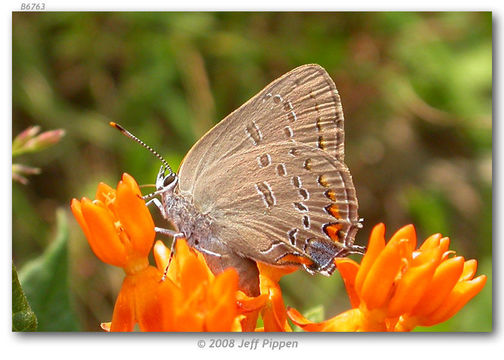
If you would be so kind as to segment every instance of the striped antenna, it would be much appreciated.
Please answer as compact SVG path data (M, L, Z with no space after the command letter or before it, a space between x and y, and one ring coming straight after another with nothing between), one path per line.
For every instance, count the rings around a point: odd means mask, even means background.
M109 125L115 128L121 132L122 134L131 139L135 141L148 150L156 157L158 158L167 169L169 169L170 173L174 173L172 169L165 159L156 151L148 145L138 138L132 134L130 132L120 125L114 122L109 122Z

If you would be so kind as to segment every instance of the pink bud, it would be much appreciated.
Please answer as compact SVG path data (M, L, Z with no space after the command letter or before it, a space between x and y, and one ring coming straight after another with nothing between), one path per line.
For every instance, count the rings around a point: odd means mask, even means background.
M65 131L62 129L58 129L56 130L52 130L44 132L26 142L24 151L39 151L48 147L58 142L65 135Z
M40 131L40 126L31 126L26 129L16 136L13 142L13 153L18 150L22 147Z
M13 180L17 181L24 185L28 184L28 179L24 176L22 175L27 175L40 174L41 170L38 168L28 166L20 164L12 164L12 176Z

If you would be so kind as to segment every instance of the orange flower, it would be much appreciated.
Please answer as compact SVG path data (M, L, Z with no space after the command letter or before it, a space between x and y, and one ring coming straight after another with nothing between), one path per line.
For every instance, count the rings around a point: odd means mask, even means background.
M104 262L124 269L126 276L115 304L112 322L102 324L102 328L107 331L132 331L137 322L141 331L229 331L254 330L258 313L266 305L267 295L262 295L256 298L248 297L238 289L238 274L234 269L230 269L216 276L210 271L202 255L198 252L189 248L185 240L181 239L177 241L175 253L169 266L170 252L161 241L157 241L154 248L154 256L157 267L149 266L148 256L155 237L154 223L136 182L130 175L124 174L116 190L105 184L99 184L95 201L84 198L80 201L73 199L71 205L72 212L83 230L94 253ZM168 265L166 279L163 278L164 271Z
M241 291L237 291L237 302L240 314L242 314L241 324L242 332L252 332L257 331L256 326L259 315L261 311L265 306L268 299L268 294L261 294L256 297L251 297L247 295Z
M134 179L129 174L124 174L116 190L103 183L99 184L96 194L96 200L92 201L86 198L72 200L71 205L72 212L83 230L93 251L97 257L105 263L124 268L126 272L133 272L148 265L147 257L153 244L155 235L154 224L151 215L142 198L140 190Z
M238 289L238 275L234 269L229 269L215 277L206 264L203 256L198 252L189 248L184 239L177 240L176 251L167 271L166 281L162 285L162 294L159 301L170 306L163 306L164 331L292 331L287 321L287 314L278 282L281 276L296 270L296 267L276 268L258 262L260 274L260 295L256 297L250 297ZM170 252L161 241L157 241L154 247L154 256L158 269L165 269L168 263ZM256 324L259 314L263 317L264 328L255 329Z
M142 331L156 331L160 329L157 319L160 310L159 302L156 301L156 293L162 274L158 269L149 265L148 256L155 237L154 225L151 215L142 198L138 185L130 175L124 174L115 191L106 184L100 183L94 201L84 198L80 201L73 199L71 203L72 212L83 230L93 251L103 262L123 268L126 274L114 308L112 323L102 325L111 331L131 331L137 321Z
M413 225L405 226L395 233L386 245L384 224L379 224L372 230L366 254L359 265L350 259L337 259L336 263L345 284L353 308L333 318L320 323L312 323L294 309L289 309L288 314L291 320L307 331L409 331L418 326L431 326L447 320L456 313L473 297L482 289L486 281L485 274L473 279L477 265L475 260L466 261L460 256L449 257L455 252L448 250L449 239L436 234L429 238L416 250L416 234Z
M233 269L229 269L216 276L209 269L202 254L190 248L184 239L178 239L176 245L176 251L168 268L165 281L160 282L158 297L158 302L162 304L161 312L159 317L162 331L187 331L196 332L207 331L216 332L241 331L241 321L243 317L239 312L237 303L238 281L238 273ZM170 252L161 241L157 241L154 247L154 256L158 269L164 271L169 261Z
M260 288L261 296L265 296L266 300L260 312L263 320L264 328L255 329L256 331L273 332L281 332L285 331L290 332L292 330L287 320L287 311L283 300L281 288L278 283L281 277L292 272L297 270L298 268L293 266L285 267L276 267L259 262L257 263L260 275Z

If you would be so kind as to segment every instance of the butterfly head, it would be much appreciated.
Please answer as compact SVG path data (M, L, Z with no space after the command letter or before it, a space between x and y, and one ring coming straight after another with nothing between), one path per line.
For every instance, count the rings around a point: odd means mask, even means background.
M156 181L156 186L157 192L161 192L165 193L167 192L171 193L177 184L178 182L178 177L176 173L175 173L169 168L164 165L162 165L158 173Z

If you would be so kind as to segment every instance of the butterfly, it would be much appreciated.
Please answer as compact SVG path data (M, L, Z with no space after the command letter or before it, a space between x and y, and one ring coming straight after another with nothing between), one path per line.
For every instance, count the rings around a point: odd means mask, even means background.
M298 67L277 79L207 132L186 155L177 173L173 172L167 162L157 153L119 125L111 124L152 151L163 163L158 174L152 200L163 216L173 224L175 230L156 228L157 232L174 236L174 241L183 236L190 246L201 252L213 273L218 274L230 267L235 268L239 275L239 288L249 295L259 295L259 274L256 261L276 266L297 265L314 274L331 275L335 268L334 259L353 253L363 253L364 249L354 244L355 235L362 224L358 216L358 201L350 172L344 161L344 120L341 101L334 82L322 66L311 64Z

